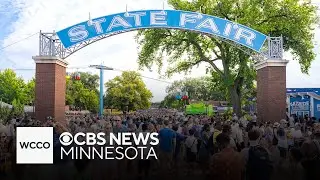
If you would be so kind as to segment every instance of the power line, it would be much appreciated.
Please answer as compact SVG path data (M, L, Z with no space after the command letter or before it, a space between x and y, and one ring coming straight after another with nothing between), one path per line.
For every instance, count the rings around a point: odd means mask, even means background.
M1 48L0 51L4 50L4 49L9 47L13 45L21 42L34 36L38 34L40 32L36 32L38 33L35 33L31 35L17 41L8 45Z

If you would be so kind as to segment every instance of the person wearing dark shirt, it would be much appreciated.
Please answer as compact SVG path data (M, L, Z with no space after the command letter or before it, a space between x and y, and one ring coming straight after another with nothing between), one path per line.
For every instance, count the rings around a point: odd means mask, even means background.
M181 147L182 142L185 141L185 140L187 137L177 132L179 128L179 127L180 126L176 125L171 128L175 131L176 135L176 145L173 157L174 162L175 166L178 160L179 161L180 159Z

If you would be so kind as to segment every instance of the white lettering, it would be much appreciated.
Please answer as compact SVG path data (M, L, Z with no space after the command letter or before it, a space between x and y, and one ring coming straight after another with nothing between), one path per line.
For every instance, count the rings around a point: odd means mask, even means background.
M146 158L147 159L149 159L150 156L152 156L156 158L154 159L158 159L154 149L152 148L154 147L151 147Z
M206 28L211 30L211 31L219 34L220 33L214 21L212 20L214 19L208 18L207 19L200 23L196 28L197 29Z
M92 151L93 156L92 154L92 159L95 159L95 154L97 154L100 159L103 159L103 148L105 147L100 147L100 152L95 148L93 148L93 153Z
M78 42L84 40L89 36L89 33L86 29L85 25L78 25L80 26L76 26L72 28L68 31L68 36L70 37L70 41L73 42Z
M92 149L90 147L88 148L84 149L83 147L79 147L80 149L80 159L83 159L83 155L82 157L83 153L89 160L91 156L90 150ZM86 149L89 151L87 152L86 153Z
M99 141L98 140L97 145L101 145L99 146L104 145L106 144L106 139L103 137L105 137L105 133L103 133L101 132L97 134L97 139L101 141Z
M255 33L252 32L252 31L245 29L241 27L240 26L235 35L235 39L239 41L241 39L239 38L244 38L246 40L246 44L250 46L253 46L253 41L256 37Z
M114 28L117 27L129 28L132 27L126 20L121 17L121 16L118 15L114 17L113 18L107 30L110 31Z
M232 27L232 23L227 23L223 34L226 36L229 36L231 32Z
M138 152L136 148L132 147L129 147L125 149L125 155L127 159L131 160L135 159L138 155ZM132 154L130 154L131 156L133 154L133 151L135 152L134 154L136 154L132 157L129 157L129 155L128 151L130 150L131 149L133 150L131 151L129 152L132 152Z
M113 153L113 147L105 147L105 159L114 159L112 156L110 157L107 155L110 154L112 155ZM111 151L109 151L107 150L111 149Z
M146 145L147 145L149 136L150 136L150 133L147 133L145 137L143 133L139 133L138 136L138 138L136 134L133 134L133 138L136 145L141 145L139 144Z
M117 154L120 154L120 157L116 156L116 159L119 160L120 160L124 158L124 154L122 153L123 149L123 147L117 147L115 151L116 151Z
M141 26L141 16L145 16L146 14L146 12L138 12L134 13L128 13L128 16L126 17L133 17L135 21L135 26Z
M163 12L151 12L150 15L150 25L167 25L167 23L166 18L167 14L164 10Z
M78 133L74 136L74 140L76 144L76 145L80 145L80 146L85 144L86 142L85 141L85 137L86 135L84 133L80 132ZM82 142L78 140L79 135L80 136L84 137L82 139L83 141Z
M86 145L95 145L96 143L96 135L94 133L88 132L86 136Z
M150 144L154 146L159 144L158 133L151 133L150 138L154 141L150 142Z
M63 147L61 147L61 154L60 152L61 156L61 159L63 159L63 158L64 153L67 157L71 152L72 160L74 158L74 154L73 147L70 148L68 152L67 153Z
M103 29L102 28L101 23L106 22L106 19L104 18L99 18L101 19L94 20L92 21L92 25L89 25L89 21L88 23L88 27L89 26L94 26L95 29L97 34L99 34L103 33Z
M199 14L189 13L181 13L180 17L180 21L179 25L182 27L186 27L185 26L187 22L192 23L196 23L197 19L199 19L201 18L197 15Z
M113 141L114 143L114 140L116 145L121 145L121 135L119 132L117 136L116 137L114 133L110 133L110 140L109 144L112 145L114 145Z
M122 144L120 145L131 146L132 144L131 140L130 142L131 138L130 140L131 134L131 133L124 132L126 133L122 133Z

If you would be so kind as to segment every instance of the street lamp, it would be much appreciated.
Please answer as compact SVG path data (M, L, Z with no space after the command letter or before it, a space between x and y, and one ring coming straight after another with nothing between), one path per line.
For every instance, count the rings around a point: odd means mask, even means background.
M102 65L90 65L89 67L91 68L95 68L100 70L100 99L99 103L100 107L99 110L99 117L101 118L103 114L103 81L104 83L103 78L103 71L106 70L114 70L113 68Z

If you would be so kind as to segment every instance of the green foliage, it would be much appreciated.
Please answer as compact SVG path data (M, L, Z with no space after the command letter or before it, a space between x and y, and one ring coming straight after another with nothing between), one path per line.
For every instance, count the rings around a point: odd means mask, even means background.
M18 101L23 104L29 104L30 102L30 98L27 93L27 90L26 85L24 81L21 77L17 77L16 73L13 70L7 69L1 72L0 73L0 100L5 103L10 104L16 99Z
M132 71L124 71L121 76L118 76L111 80L106 83L105 85L107 89L106 92L106 101L107 106L111 107L116 108L123 111L127 110L126 108L127 106L129 111L134 110L142 109L146 109L151 106L151 102L152 95L151 91L147 89L139 73Z
M11 110L9 107L5 106L2 106L0 103L0 123L4 123L8 120L10 116Z
M24 104L23 104L18 100L14 99L12 102L12 108L11 115L16 116L20 116L24 114Z
M185 104L186 103L182 100L177 100L173 94L168 94L160 104L160 108L170 108L179 109L183 109L183 108Z
M98 95L99 93L95 87L96 87L95 81L88 81L86 81L85 77L83 81L78 81L70 79L66 79L66 104L84 110L88 110L94 113L98 111L99 105L99 100ZM93 79L95 75L91 75L92 77L88 76L91 74L87 73L82 73L88 75L87 79ZM98 81L98 79L95 80ZM82 75L81 78L82 80Z
M27 98L27 104L29 101L30 105L32 105L35 99L35 78L31 79L33 80L28 81L25 87L25 91Z
M222 101L226 99L223 93L217 87L219 86L215 86L215 82L213 82L211 77L205 76L206 77L194 78L186 78L183 80L172 82L174 83L169 86L168 86L166 90L168 94L174 96L180 91L184 91L188 92L189 99L205 101L212 100Z
M94 75L87 72L79 72L81 77L80 81L82 82L85 88L96 91L98 95L99 92L98 90L99 84L99 76L95 74Z
M169 66L165 73L170 77L173 73L182 72L188 72L193 68L201 63L207 63L207 73L211 74L213 78L217 80L220 86L227 94L233 105L233 108L237 114L241 114L241 99L244 99L243 91L249 94L254 94L254 81L256 77L256 73L253 67L254 61L250 56L231 44L214 37L189 31L161 29L151 29L147 30L142 30L138 32L136 39L140 46L139 58L138 62L141 68L145 67L151 68L153 64L158 65L160 71L163 63L162 61L164 56L168 56L168 62ZM316 7L306 0L236 0L169 0L169 4L175 9L190 11L200 11L203 13L227 19L250 27L270 36L278 36L282 35L284 38L284 46L286 51L290 51L293 55L295 60L299 61L302 72L307 73L312 61L315 59L314 47L312 42L314 35L312 30L317 22ZM223 67L217 66L218 61Z

